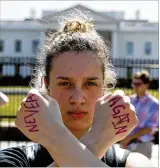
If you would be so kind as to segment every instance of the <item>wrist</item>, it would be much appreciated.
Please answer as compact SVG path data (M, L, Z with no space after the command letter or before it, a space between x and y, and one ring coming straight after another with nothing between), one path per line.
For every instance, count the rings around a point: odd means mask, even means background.
M113 143L114 145L113 141L109 140L109 138L106 138L102 135L98 135L97 137L96 131L95 133L92 129L91 131L84 135L80 140L92 153L100 159L104 156L106 152Z
M46 131L47 132L47 136L45 137L45 141L42 145L48 150L50 150L54 151L58 150L58 144L60 144L59 142L63 139L65 134L66 134L67 130L68 129L64 126L66 125L58 124L55 126L54 124L54 130Z
M101 165L102 166L104 166L105 165L101 162L97 162L98 160L98 158L87 149L86 146L79 142L75 136L66 128L65 130L64 127L61 131L61 135L62 135L60 139L56 139L53 137L49 140L54 141L55 141L54 144L48 145L46 148L50 154L51 156L57 164L58 165L61 167L67 166L74 167L84 167L89 166L87 167L92 167L97 165L97 167Z

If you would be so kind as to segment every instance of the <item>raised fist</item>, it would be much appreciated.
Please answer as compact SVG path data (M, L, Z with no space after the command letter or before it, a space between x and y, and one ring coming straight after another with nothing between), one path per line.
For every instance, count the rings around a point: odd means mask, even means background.
M61 115L60 109L57 101L47 95L43 96L35 89L31 89L29 92L28 96L23 100L19 109L17 113L17 117L15 123L18 129L25 135L30 139L35 142L39 143L43 145L44 145L50 142L48 142L49 137L58 134L58 128L64 126Z
M120 90L118 90L113 93L108 93L98 100L95 106L95 114L93 124L91 131L93 132L106 141L110 142L110 146L111 145L123 139L134 129L138 122L138 119L136 115L134 106L132 105L131 105L129 97L125 96L124 92Z

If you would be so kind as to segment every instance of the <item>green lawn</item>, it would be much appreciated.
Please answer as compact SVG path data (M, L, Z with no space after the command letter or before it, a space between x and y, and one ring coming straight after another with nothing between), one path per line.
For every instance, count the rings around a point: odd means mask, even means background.
M25 96L26 95L8 95L10 102L6 105L5 105L2 107L0 107L0 115L16 115L18 107L19 107L22 100ZM158 91L160 90L150 90L149 92L158 99L159 99L159 95ZM124 89L120 88L126 93L124 94L129 95L133 93L133 90L131 89L126 89L122 88ZM117 88L113 90L119 89Z
M15 115L18 108L19 107L22 100L25 96L26 95L8 95L9 101L9 103L5 105L0 108L0 115Z
M0 86L0 90L23 90L30 89L30 87L28 86L5 86L7 87L3 86Z

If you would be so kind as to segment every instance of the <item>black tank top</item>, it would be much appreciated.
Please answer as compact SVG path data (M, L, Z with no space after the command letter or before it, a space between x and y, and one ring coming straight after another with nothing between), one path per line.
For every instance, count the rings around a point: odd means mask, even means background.
M38 144L35 144L31 146L26 146L10 148L6 149L0 151L0 167L46 167L50 165L53 161L52 157L50 155L46 149L42 146ZM127 158L130 153L128 150L125 150L115 146L116 145L112 145L108 150L105 155L102 159L102 161L111 167L125 167L125 165Z

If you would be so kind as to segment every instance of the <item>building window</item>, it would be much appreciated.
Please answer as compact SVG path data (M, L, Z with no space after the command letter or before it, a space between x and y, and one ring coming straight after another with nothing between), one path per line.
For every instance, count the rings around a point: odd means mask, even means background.
M134 45L133 47L133 42L127 42L127 55L133 55L133 49Z
M3 65L2 70L2 77L3 75L6 76L14 76L15 74L15 66L13 65Z
M4 40L0 40L0 52L3 52L4 50Z
M16 40L15 43L15 52L21 52L21 46L22 48L21 44L22 46L21 41L22 40Z
M38 52L39 41L37 40L33 40L32 43L32 53L35 54Z
M151 55L152 46L151 42L145 42L144 47L145 56L146 55Z

